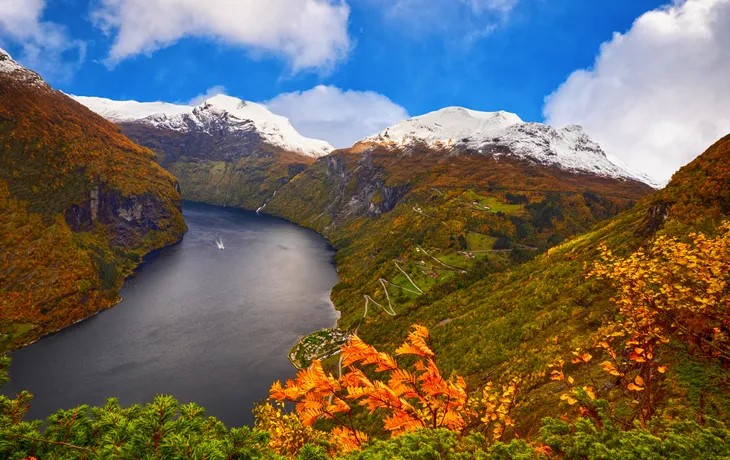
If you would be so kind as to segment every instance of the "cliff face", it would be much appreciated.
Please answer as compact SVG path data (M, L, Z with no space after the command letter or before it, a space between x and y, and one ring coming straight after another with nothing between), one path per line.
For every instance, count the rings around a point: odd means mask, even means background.
M107 226L115 231L109 234L110 241L114 246L129 247L135 244L135 235L130 233L130 229L145 233L152 231L166 231L165 223L170 217L169 209L165 209L165 203L152 194L148 194L137 196L125 197L119 191L98 185L89 192L88 199L67 209L65 213L65 220L73 232L79 232L92 231L97 224ZM180 205L175 205L178 210Z
M5 52L0 52L0 350L27 343L47 333L73 323L116 303L123 280L137 265L145 253L178 242L186 229L182 216L176 179L156 164L154 153L135 144L120 133L119 128L49 86L35 73L18 65Z

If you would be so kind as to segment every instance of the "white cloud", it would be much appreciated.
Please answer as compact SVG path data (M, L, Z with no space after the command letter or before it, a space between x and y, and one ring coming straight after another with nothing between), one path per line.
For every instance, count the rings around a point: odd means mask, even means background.
M86 46L85 42L72 39L65 27L52 22L42 21L42 15L46 5L46 0L0 0L0 40L16 44L21 48L21 53L17 60L24 65L40 73L48 78L62 80L68 79L75 71L85 58Z
M191 106L197 106L201 104L208 99L217 95L224 94L226 93L226 87L219 85L207 89L205 93L199 95L191 99L187 104Z
M184 37L201 37L219 40L229 44L238 45L254 51L266 51L282 55L290 61L294 71L313 68L328 69L346 56L350 48L348 30L349 6L342 0L101 0L101 4L92 13L92 20L107 33L115 37L107 62L113 65L124 59L140 54L148 54L173 44Z
M394 26L404 31L414 33L418 36L426 34L441 33L452 34L468 42L488 35L500 25L504 23L519 0L365 0L383 10L385 19Z
M592 69L575 71L561 87L546 99L544 114L548 123L559 126L574 123L581 124L605 149L633 167L649 174L660 180L668 180L673 172L690 161L730 130L730 0L675 0L671 5L646 13L637 19L630 30L624 34L616 33L611 41L604 43Z
M372 91L344 91L333 86L320 85L307 91L282 94L265 103L272 112L288 117L296 129L305 136L325 140L337 148L349 147L363 138L376 133L391 125L409 117L406 110L383 95Z

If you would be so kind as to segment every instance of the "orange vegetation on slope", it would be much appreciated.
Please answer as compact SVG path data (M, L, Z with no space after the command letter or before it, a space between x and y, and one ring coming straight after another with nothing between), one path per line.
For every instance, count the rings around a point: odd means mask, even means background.
M23 70L0 75L0 349L18 345L79 320L115 303L122 280L138 263L146 252L178 241L185 230L175 179L156 164L152 152L135 144L121 134L118 128L39 80L31 83L18 77Z

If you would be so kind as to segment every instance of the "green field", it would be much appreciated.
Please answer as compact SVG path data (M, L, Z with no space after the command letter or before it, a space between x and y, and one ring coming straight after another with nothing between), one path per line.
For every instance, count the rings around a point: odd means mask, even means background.
M441 261L450 266L461 269L465 269L468 268L468 263L473 259L467 259L464 254L460 252L456 252L436 257ZM446 268L445 266L441 268Z
M466 234L468 249L472 251L487 250L492 250L496 238L485 235L471 233Z
M461 198L469 203L469 204L478 203L479 206L474 206L481 209L480 207L489 208L483 210L495 213L500 212L509 215L520 215L524 210L524 205L520 204L511 204L505 203L503 199L491 196L486 196L478 194L473 191L469 190L462 195Z
M501 212L508 215L516 215L521 213L524 209L524 205L507 204L500 200L493 197L489 197L479 200L479 203L490 208L490 211L495 213L497 212Z

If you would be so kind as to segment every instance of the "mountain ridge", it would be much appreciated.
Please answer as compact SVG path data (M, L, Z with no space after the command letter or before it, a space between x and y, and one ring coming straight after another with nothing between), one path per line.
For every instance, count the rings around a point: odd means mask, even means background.
M329 153L335 149L325 141L307 138L298 133L286 117L274 114L263 105L224 95L215 95L196 106L174 104L159 102L116 101L104 98L80 96L71 96L76 100L113 122L120 123L143 123L151 126L183 132L189 132L196 129L206 130L215 118L225 120L227 129L233 131L258 132L264 141L284 150L317 158Z
M498 158L508 155L546 165L556 166L569 171L583 172L602 176L643 182L657 189L660 185L646 175L632 171L612 156L607 155L597 143L591 139L580 125L572 125L559 129L540 123L525 122L516 114L504 111L492 112L481 112L459 107L448 107L402 121L360 141L361 144L375 143L392 148L418 144L424 144L430 147L454 151L466 150Z

